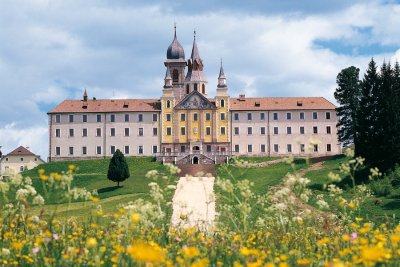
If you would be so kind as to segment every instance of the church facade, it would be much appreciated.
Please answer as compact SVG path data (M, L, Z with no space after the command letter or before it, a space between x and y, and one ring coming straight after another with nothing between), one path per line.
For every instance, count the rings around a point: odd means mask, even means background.
M161 99L137 99L105 100L89 99L86 90L82 100L66 100L49 112L49 160L77 159L103 157L111 156L119 148L126 156L156 156L159 161L178 163L216 163L225 162L233 155L277 155L318 156L340 154L340 146L337 139L335 106L324 98L318 97L249 98L242 95L236 98L230 97L222 62L217 83L215 87L215 97L208 98L209 89L195 36L190 57L186 60L184 50L177 38L175 29L174 38L167 51L167 57L164 63L166 70Z

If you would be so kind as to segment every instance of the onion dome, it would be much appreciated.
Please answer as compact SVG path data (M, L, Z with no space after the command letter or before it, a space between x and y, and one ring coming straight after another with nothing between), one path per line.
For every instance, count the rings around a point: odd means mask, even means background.
M183 48L177 39L176 32L176 26L174 27L175 29L174 38L172 42L168 48L167 53L167 59L185 59L184 49Z

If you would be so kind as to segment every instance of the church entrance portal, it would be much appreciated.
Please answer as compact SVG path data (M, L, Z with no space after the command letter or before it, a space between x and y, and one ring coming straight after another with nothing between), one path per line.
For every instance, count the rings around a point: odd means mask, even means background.
M193 163L194 164L199 164L199 160L198 157L193 157L193 161L192 159Z

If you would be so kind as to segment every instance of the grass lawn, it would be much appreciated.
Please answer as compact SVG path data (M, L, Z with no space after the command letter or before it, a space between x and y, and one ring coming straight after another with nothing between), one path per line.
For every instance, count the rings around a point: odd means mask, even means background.
M280 158L278 157L276 157L260 156L261 157L257 156L250 157L248 156L239 156L238 159L246 161L250 163L257 163L270 161L275 160Z
M45 169L46 173L55 172L60 173L68 170L68 165L72 164L77 166L78 168L74 176L73 186L84 188L90 190L97 190L99 194L98 198L103 199L115 196L129 194L137 195L141 194L142 198L149 190L148 185L151 181L144 176L150 170L157 170L161 171L165 170L165 166L157 162L153 161L153 157L128 157L126 158L130 172L130 177L119 184L123 187L117 188L115 183L107 179L107 172L110 159L85 160L79 161L66 161L54 162L43 164L36 168L23 173L24 176L30 176L37 191L41 193L43 192L41 182L38 175L38 169ZM55 203L54 199L49 203Z

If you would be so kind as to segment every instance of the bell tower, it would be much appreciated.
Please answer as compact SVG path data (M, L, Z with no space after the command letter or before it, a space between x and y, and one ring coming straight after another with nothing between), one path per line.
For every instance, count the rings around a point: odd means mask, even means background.
M176 25L174 25L174 37L172 42L167 50L167 58L164 64L169 71L172 79L172 86L175 88L182 88L184 82L186 63L184 50L177 38Z

